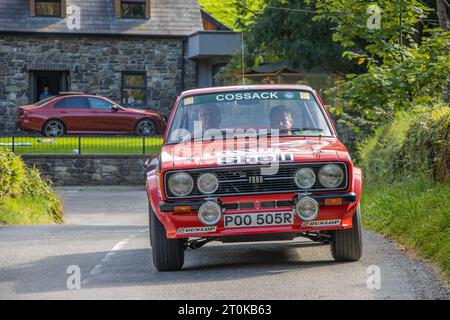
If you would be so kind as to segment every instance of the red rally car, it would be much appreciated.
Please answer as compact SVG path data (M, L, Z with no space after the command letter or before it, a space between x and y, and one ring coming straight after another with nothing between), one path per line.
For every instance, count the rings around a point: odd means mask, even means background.
M317 93L311 87L294 85L264 85L209 88L188 91L181 94L174 106L164 138L164 144L161 154L148 162L147 189L150 206L150 237L155 267L160 271L180 270L183 266L185 250L199 248L210 241L235 242L291 240L297 237L306 237L318 242L330 243L332 255L336 261L358 261L362 254L360 199L362 190L362 169L353 166L348 151L339 140L338 135L327 111Z

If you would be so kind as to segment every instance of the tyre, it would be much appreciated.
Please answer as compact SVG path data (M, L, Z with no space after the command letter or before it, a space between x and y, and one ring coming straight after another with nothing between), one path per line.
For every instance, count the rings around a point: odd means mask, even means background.
M48 120L43 127L42 132L42 134L46 137L62 137L65 133L66 129L64 124L62 121L58 120Z
M135 127L135 135L140 136L155 136L156 134L156 127L153 121L149 119L143 119L138 122Z
M357 261L361 258L362 254L362 244L361 221L361 213L360 204L359 204L356 212L353 217L353 226L351 229L337 230L333 231L331 237L331 250L333 258L337 261L342 262L353 261Z
M150 233L150 240L152 248L153 261L155 268L159 271L180 271L184 263L184 252L183 241L180 239L167 239L166 232L164 227L150 207L149 213L150 217L149 221Z

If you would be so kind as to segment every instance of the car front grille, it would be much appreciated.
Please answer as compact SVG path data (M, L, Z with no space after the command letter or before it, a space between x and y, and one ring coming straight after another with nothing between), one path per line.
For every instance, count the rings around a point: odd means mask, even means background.
M262 209L280 208L283 207L292 207L293 205L293 201L291 200L282 200L280 201L276 200L274 201L263 201L259 203L259 207ZM257 207L256 203L244 202L246 203L228 203L223 205L224 209L227 210L236 210L253 209L257 208Z
M285 165L280 165L275 175L266 175L262 176L261 171L262 166L221 167L210 169L202 169L184 170L184 172L188 172L192 177L194 181L194 188L189 196L181 197L172 194L167 187L168 176L180 171L170 171L165 174L165 178L166 194L169 199L182 198L191 198L206 197L206 196L199 191L196 185L197 180L200 175L207 172L214 173L217 177L219 181L219 187L216 192L207 196L212 197L238 195L264 194L275 193L302 192L306 189L299 189L292 178L297 170L305 167L310 168L316 173L316 181L312 188L306 191L320 191L343 190L347 188L348 178L348 172L346 164L341 162L333 162L333 164L339 165L344 172L344 179L338 187L332 189L323 187L319 182L318 175L321 168L325 165L331 163L300 163ZM262 177L262 180L258 180L256 177ZM259 183L254 183L256 179Z

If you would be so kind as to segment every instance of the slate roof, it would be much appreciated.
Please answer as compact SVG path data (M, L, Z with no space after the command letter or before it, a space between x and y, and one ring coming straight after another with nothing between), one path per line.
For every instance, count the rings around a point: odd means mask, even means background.
M201 11L198 0L151 0L151 16L150 20L140 19L127 19L115 18L114 5L114 0L66 0L67 6L76 5L81 8L81 30L68 30L65 18L51 17L29 17L29 0L0 0L0 31L20 32L99 34L145 35L182 36L203 30Z

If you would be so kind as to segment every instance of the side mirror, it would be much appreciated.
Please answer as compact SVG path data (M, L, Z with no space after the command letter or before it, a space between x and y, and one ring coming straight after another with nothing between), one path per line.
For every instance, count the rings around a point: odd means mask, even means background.
M119 107L115 105L112 105L111 107L111 111L114 112L115 112L119 111Z
M147 173L153 170L157 169L157 168L159 164L159 156L153 156L145 161L144 167L145 173Z

